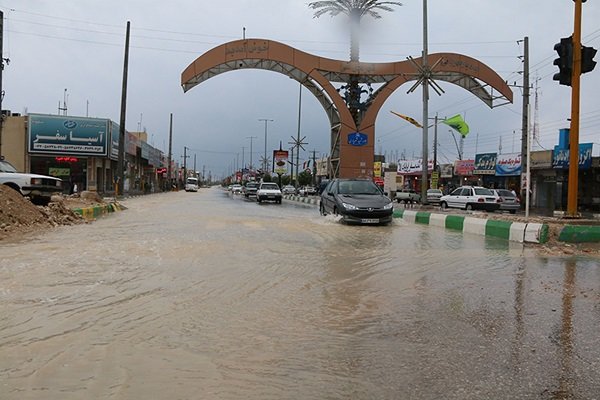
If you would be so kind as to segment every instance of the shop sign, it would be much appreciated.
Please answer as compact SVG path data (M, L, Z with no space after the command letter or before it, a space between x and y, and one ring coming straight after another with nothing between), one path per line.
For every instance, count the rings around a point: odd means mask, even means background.
M442 164L439 166L440 170L440 177L443 178L452 178L453 174L453 165L451 164Z
M64 116L58 116L35 114L30 114L28 128L28 149L30 153L53 154L59 153L77 155L83 155L106 156L108 139L108 119L101 119Z
M460 176L469 176L473 175L474 167L475 160L470 159L472 160L456 160L455 163L454 167L455 175Z
M112 121L111 120L110 127L111 127L110 132L111 133L110 148L109 155L110 153L110 158L114 160L118 160L119 148L119 144L120 126L114 122Z
M374 177L378 177L378 178L382 176L381 172L382 170L382 163L380 162L374 162Z
M552 168L552 156L553 150L548 150L546 151L538 151L530 153L530 169L548 169Z
M49 170L49 174L50 176L59 177L70 176L70 168L64 168L50 167Z
M480 154L477 154L475 158L475 162L473 174L482 175L493 175L496 173L496 169L497 153L484 153Z
M498 155L496 165L496 176L521 176L521 153L513 153L511 154L506 154Z
M593 143L587 143L585 144L579 144L579 159L578 168L583 170L591 168L592 162L592 153ZM559 149L557 145L554 150L552 164L553 168L558 169L569 169L569 158L570 152L568 148L564 149Z
M423 172L422 163L422 159L415 159L413 160L399 160L397 164L397 173L407 175L410 174L417 174ZM428 160L428 172L431 172L433 169L433 160Z

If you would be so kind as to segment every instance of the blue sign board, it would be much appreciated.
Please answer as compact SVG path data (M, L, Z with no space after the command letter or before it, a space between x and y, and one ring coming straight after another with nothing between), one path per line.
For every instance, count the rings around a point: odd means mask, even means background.
M29 153L103 156L107 156L108 128L109 120L77 117L29 114L28 137Z
M114 160L118 160L119 148L119 144L120 126L116 123L112 121L110 123L111 130L110 149L110 158Z
M553 152L552 163L553 168L558 169L569 169L569 161L570 153L569 148L560 148L559 146L555 146L555 148ZM579 144L579 166L578 168L583 170L591 168L592 162L592 153L593 143L587 143L585 144Z
M365 134L358 132L353 132L355 133L350 133L348 136L348 144L352 145L353 146L365 146L368 142L368 136Z
M497 153L485 153L481 154L476 154L474 168L473 174L489 175L495 175L496 169Z

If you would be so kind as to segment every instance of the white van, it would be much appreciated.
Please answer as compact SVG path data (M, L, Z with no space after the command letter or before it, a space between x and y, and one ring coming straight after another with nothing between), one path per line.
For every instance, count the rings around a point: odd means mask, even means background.
M187 192L197 192L198 190L198 179L194 177L188 177L186 181L185 190Z

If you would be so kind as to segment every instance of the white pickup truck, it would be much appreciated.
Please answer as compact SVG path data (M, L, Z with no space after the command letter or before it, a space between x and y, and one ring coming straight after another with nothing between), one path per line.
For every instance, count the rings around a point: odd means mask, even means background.
M43 175L24 173L19 173L12 164L4 160L0 160L0 184L10 187L25 196L29 197L34 204L39 205L47 205L50 201L52 194L58 193L62 191L62 180L58 178Z
M399 203L403 202L406 203L419 203L421 200L421 195L412 189L402 189L398 191L397 191L395 196L395 200Z

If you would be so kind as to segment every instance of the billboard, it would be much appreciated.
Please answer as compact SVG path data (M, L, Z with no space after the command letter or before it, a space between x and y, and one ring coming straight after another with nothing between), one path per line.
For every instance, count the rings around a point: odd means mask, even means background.
M273 172L279 175L283 175L287 172L288 156L288 150L273 150Z
M88 156L107 156L108 130L109 119L101 119L65 116L59 116L35 114L29 114L28 137L28 149L30 153L49 154L66 154Z
M118 160L119 148L119 144L120 126L111 120L110 125L110 149L109 154L110 158L114 160Z
M497 153L482 153L482 154L476 154L473 174L482 175L493 175L496 173L496 169Z
M506 154L498 155L496 163L496 176L521 176L521 153L513 153L511 154Z

